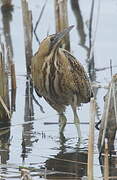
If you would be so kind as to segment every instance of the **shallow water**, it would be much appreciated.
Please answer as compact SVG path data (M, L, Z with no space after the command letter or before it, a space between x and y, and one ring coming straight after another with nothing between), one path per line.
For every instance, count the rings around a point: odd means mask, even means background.
M32 115L31 117L28 108L28 83L26 79L25 54L24 45L23 25L22 20L22 13L20 0L13 0L12 3L14 8L11 14L12 19L10 22L10 31L11 43L13 47L13 58L16 67L17 85L16 107L16 111L13 113L10 125L7 129L0 131L0 145L1 165L0 174L2 173L6 177L2 179L19 179L20 174L19 167L21 166L26 167L30 167L33 175L39 173L39 175L32 178L36 180L41 178L40 174L45 174L45 170L47 167L47 176L43 179L56 178L64 179L66 177L71 179L86 176L87 168L86 164L87 160L88 133L89 111L89 103L79 108L79 114L80 120L85 124L81 124L82 138L82 142L78 143L77 131L73 123L73 114L69 106L66 113L68 120L64 133L64 137L61 137L59 133L58 116L56 112L42 99L40 99L35 95L39 102L43 107L45 113L42 113L37 105L33 101ZM117 47L117 38L116 34L117 30L117 23L116 19L117 13L117 4L116 0L102 0L98 8L98 0L95 3L95 10L93 24L93 35L96 29L95 41L94 47L95 69L107 68L106 70L100 71L95 71L96 77L95 81L103 86L107 85L111 79L110 64L110 58L112 61L112 65L117 66L116 56L117 57L116 49ZM79 60L87 70L87 66L86 62L89 45L89 32L88 32L91 4L92 0L81 0L83 1L78 1L80 10L79 13L80 20L78 24L70 1L68 2L69 25L75 24L75 28L70 32L71 51ZM40 41L47 36L47 33L51 34L55 32L55 24L53 0L48 0L43 14L37 30L37 34ZM99 156L97 148L98 130L95 129L95 138L94 171L95 180L102 179L101 166L98 158ZM35 25L40 13L42 7L45 1L41 0L29 0L29 7L32 11L33 23L33 27ZM97 90L96 98L97 96L97 103L99 107L96 121L100 120L103 109L103 97L107 91L103 88ZM5 40L3 30L3 16L1 11L0 16L0 32L3 43ZM38 48L38 43L33 33L33 53L35 53ZM112 67L113 74L117 72L117 67ZM96 30L97 15L99 15L99 23ZM116 140L115 142L115 150L116 148Z

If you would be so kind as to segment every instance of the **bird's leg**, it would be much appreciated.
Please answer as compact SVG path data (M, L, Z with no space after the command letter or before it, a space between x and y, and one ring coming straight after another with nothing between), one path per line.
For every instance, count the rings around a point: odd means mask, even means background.
M74 106L72 106L72 108L74 115L74 124L76 125L78 136L79 139L81 139L81 133L80 126L80 122L79 118L77 114L76 107Z
M67 119L63 112L61 113L59 113L59 125L60 133L63 133L64 129L66 125Z

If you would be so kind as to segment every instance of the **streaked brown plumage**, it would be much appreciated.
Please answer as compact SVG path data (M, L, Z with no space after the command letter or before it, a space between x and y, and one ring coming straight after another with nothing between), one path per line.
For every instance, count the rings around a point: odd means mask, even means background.
M81 103L86 103L90 101L91 93L91 88L89 80L85 71L83 67L76 58L72 56L69 52L64 49L60 48L60 43L63 38L73 27L74 26L69 26L71 27L67 28L62 32L52 35L49 36L42 41L38 50L36 54L33 56L32 61L32 77L34 86L36 91L39 96L43 96L48 103L59 113L60 129L61 133L62 132L65 126L66 122L66 118L64 114L66 107L66 106L71 105L74 115L74 121L77 126L79 135L80 137L79 119L77 114L76 109Z

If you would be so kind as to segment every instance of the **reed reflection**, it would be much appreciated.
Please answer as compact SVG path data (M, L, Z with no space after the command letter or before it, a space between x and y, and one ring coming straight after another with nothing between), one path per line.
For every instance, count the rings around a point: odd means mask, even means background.
M34 119L34 112L33 105L32 90L32 85L31 87L30 82L28 79L26 83L25 99L25 107L24 122L22 134L22 154L23 162L32 149L32 147L33 141L32 143L33 131L33 122L32 122Z
M8 127L7 129L3 128L3 130L1 127L0 132L0 152L1 162L2 164L6 164L9 159L9 151L10 141L9 143L10 139L10 130Z
M110 157L109 155L109 178L113 180L117 179L117 165L116 167L117 161L117 157L115 155L111 155ZM105 169L104 164L104 153L99 159L100 165L102 176L104 176L104 167Z

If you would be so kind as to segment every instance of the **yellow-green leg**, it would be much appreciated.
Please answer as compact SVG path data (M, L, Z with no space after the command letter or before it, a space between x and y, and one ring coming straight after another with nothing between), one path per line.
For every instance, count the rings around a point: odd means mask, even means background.
M74 123L77 129L78 137L80 140L81 138L81 133L80 126L80 122L79 118L77 114L76 107L72 106L72 108L74 115Z
M65 115L63 114L65 113L60 113L59 116L59 125L60 133L63 133L64 129L66 125L67 119Z

